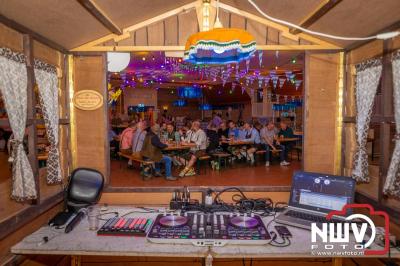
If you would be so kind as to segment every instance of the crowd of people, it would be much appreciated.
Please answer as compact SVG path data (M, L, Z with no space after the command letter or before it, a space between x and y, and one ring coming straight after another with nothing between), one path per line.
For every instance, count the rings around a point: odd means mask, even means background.
M265 166L270 166L271 154L275 153L279 154L280 166L287 166L291 164L288 161L288 154L294 143L290 142L281 143L282 138L290 138L294 137L293 130L289 127L285 121L281 121L278 129L272 120L263 125L257 121L241 122L235 122L231 120L223 120L218 114L214 114L212 119L208 122L207 127L202 128L202 123L198 120L186 121L184 125L177 129L174 121L160 121L151 125L147 120L129 122L129 126L118 135L110 129L109 138L112 146L116 146L120 152L155 162L154 167L154 176L161 176L161 166L165 164L165 177L168 181L178 179L172 175L172 165L181 166L184 168L179 172L179 177L190 176L196 175L195 166L196 161L203 156L211 155L222 152L231 155L232 160L245 160L252 165L255 163L255 152L259 150L265 151ZM192 144L188 150L183 152L169 151L164 150L170 145L183 145ZM212 161L212 167L214 168L216 162ZM128 165L132 166L132 161L128 161ZM237 145L230 145L235 141Z

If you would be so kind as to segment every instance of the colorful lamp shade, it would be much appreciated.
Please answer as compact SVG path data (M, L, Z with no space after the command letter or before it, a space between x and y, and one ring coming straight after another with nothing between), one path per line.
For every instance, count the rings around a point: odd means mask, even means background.
M254 37L244 30L232 28L214 28L213 30L197 33L190 36L186 43L184 55L184 61L196 64L223 64L238 63L241 61L246 60L253 56L256 50L256 43Z

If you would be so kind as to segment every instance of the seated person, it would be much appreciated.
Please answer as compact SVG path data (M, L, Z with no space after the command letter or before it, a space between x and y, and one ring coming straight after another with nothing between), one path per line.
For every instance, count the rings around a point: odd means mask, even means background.
M272 150L274 151L278 149L282 151L279 152L280 156L280 165L282 166L286 166L291 164L285 160L285 147L279 143L277 139L277 135L278 131L275 127L274 123L271 120L265 127L261 129L260 133L261 141L263 147L266 151L265 157L266 163L265 165L268 166L270 165L270 151Z
M155 176L161 176L160 169L160 164L161 162L165 163L165 179L172 181L178 179L172 176L171 166L172 162L171 157L162 154L162 150L169 146L161 142L158 136L159 130L160 132L160 128L157 123L151 127L145 129L146 133L141 152L140 153L144 158L149 159L155 162Z
M281 138L293 138L294 136L293 130L289 127L288 126L286 122L282 120L280 123L280 129L278 133L278 137ZM284 147L285 145L285 160L288 160L288 154L289 152L295 144L295 141L287 141L289 142L285 142Z
M110 147L114 147L115 148L113 154L114 157L119 150L119 147L118 136L110 126L108 133L108 138L110 145Z
M170 123L166 125L166 131L165 131L163 136L166 141L175 142L180 142L180 136L179 132L175 131L172 123Z
M131 154L132 152L132 146L133 136L137 129L137 126L135 122L131 122L127 128L120 134L120 149L121 153L127 154Z
M228 128L229 126L228 133L228 137L231 139L238 139L239 137L239 130L236 126L235 121L234 123L231 119L228 123Z
M167 131L167 123L165 122L163 122L159 125L161 125L160 134L160 138L162 138L166 135Z
M210 123L206 132L206 133L208 140L208 145L207 150L206 148L207 153L215 153L219 146L219 142L220 138L218 133L217 132L217 127L212 123Z
M243 128L243 129L245 133L245 139L244 137L243 141L250 144L242 148L241 154L246 157L246 158L251 164L255 164L254 153L256 152L260 145L260 136L258 131L254 127L253 128L249 122L245 122Z
M186 166L179 174L180 177L187 176L192 176L196 174L194 169L194 165L198 158L206 155L207 142L207 138L206 134L200 127L200 122L195 120L192 124L192 128L186 132L186 136L184 139L184 143L194 143L197 145L189 150L191 151L187 155L183 160Z
M218 133L219 139L223 139L222 140L229 138L229 129L227 127L226 122L222 122L222 124L221 122L218 129Z

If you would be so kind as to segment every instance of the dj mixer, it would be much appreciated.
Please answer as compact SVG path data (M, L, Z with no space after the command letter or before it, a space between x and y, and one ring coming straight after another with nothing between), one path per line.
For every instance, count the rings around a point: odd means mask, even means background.
M199 246L223 246L228 243L231 244L237 244L260 245L269 243L271 238L263 222L259 216L253 214L249 215L236 214L232 213L227 214L197 213L186 213L183 215L177 215L159 214L149 231L147 236L148 240L157 243L169 243L192 244Z

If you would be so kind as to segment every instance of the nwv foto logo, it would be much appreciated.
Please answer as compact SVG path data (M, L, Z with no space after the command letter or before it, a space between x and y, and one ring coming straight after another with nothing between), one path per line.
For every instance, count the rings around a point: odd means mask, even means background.
M336 223L323 223L320 227L315 223L312 224L311 229L311 250L317 250L341 251L351 248L358 251L364 251L364 255L382 255L387 253L389 249L389 220L388 215L384 212L374 210L373 207L367 204L350 204L345 206L341 211L333 211L327 215L327 220L330 220L334 215L345 216L348 209L363 208L367 208L371 215L377 215L385 217L385 246L383 250L366 250L374 242L376 235L376 228L374 223L368 215L360 214L352 214L345 218L345 221Z

